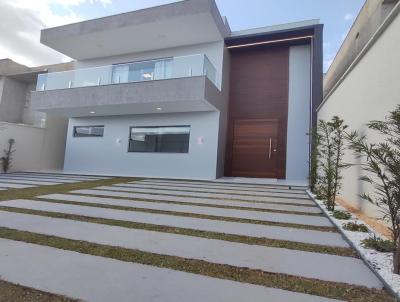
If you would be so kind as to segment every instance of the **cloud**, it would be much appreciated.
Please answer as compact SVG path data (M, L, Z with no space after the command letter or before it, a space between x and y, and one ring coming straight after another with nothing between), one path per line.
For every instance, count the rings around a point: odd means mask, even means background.
M354 19L354 15L350 13L346 13L344 17L344 20L349 21Z
M88 3L93 4L97 2L105 6L112 4L111 0L34 0L0 0L0 35L1 39L0 52L0 58L9 58L19 63L30 66L34 66L64 62L71 59L41 44L40 43L40 30L47 27L52 27L81 21L82 17L75 13L73 9L84 3ZM54 11L54 7L58 8L56 14Z

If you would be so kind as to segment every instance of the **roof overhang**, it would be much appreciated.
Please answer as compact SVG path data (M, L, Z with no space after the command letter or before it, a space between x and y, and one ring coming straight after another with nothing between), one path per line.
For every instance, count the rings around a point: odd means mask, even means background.
M179 2L106 17L47 29L41 31L41 43L54 49L74 59L81 60L90 58L103 57L160 49L218 41L222 40L230 34L229 28L224 22L218 10L214 0L187 0Z
M281 46L284 45L293 45L310 44L315 32L315 29L322 26L318 20L311 20L307 21L304 21L265 27L232 32L230 36L224 39L229 50L241 49L251 47L261 47L265 46L267 47L277 45Z

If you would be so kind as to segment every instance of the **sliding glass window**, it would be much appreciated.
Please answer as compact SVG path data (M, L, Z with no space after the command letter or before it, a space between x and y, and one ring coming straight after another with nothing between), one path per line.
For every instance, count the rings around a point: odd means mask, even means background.
M73 135L75 137L103 137L104 133L104 126L74 126Z
M135 62L123 64L118 64L113 66L112 77L112 83L120 83L135 82L168 79L172 77L172 66L173 58L165 58L163 59L151 60L147 61Z
M152 126L150 127L130 127L129 152L144 152L167 153L189 153L190 126Z

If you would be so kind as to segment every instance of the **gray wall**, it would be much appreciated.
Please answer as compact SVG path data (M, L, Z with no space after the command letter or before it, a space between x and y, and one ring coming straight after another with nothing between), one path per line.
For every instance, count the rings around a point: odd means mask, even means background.
M68 172L134 176L180 178L207 179L215 179L216 175L219 119L219 112L204 112L200 113L161 114L80 118L70 119L67 140L64 169ZM145 153L133 153L127 152L128 148L129 126L162 126L164 125L191 125L189 153L185 154ZM78 125L105 125L104 136L100 138L92 137L85 138L72 136L73 127ZM119 144L116 139L122 139ZM202 138L203 142L199 142Z
M307 183L309 172L309 138L308 134L310 127L310 103L311 99L310 90L310 45L303 46L294 46L290 47L289 64L289 91L288 114L287 147L286 170L286 179L300 181Z
M21 123L22 121L24 105L25 105L27 89L27 84L23 82L7 77L2 77L0 85L3 88L0 88L0 121L8 122L13 123Z

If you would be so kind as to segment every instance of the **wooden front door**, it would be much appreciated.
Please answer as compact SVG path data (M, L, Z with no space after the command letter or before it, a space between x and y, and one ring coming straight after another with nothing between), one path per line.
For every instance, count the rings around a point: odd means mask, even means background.
M232 176L247 177L256 177L277 178L277 154L280 150L277 150L278 142L278 120L274 119L238 119L234 121L233 138L232 163Z

